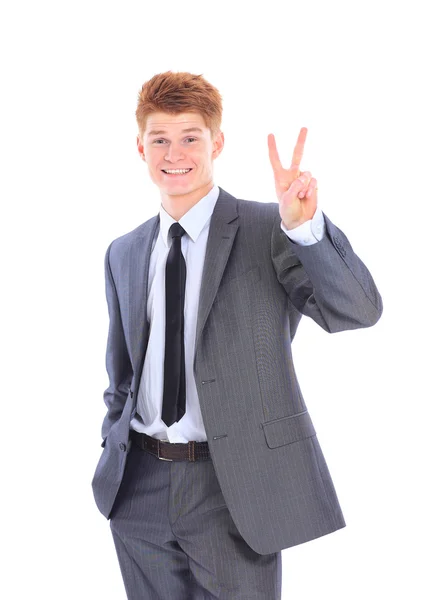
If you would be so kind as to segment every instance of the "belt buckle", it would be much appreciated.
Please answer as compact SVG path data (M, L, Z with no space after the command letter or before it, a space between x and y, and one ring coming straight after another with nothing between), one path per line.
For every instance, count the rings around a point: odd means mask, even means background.
M161 460L168 461L172 462L172 459L168 459L163 457L160 457L160 441L168 441L166 440L162 440L158 439L157 454L157 458Z

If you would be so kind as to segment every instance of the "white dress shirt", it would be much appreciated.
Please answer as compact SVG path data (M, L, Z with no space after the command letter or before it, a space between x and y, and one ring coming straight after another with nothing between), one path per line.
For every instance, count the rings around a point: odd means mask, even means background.
M141 377L137 401L137 413L130 423L131 428L156 438L174 443L186 443L190 441L208 441L201 413L193 371L198 304L207 241L212 214L219 195L219 188L215 184L210 192L198 202L178 221L186 232L181 239L182 252L187 266L184 312L185 377L186 381L186 412L182 419L168 427L161 419L163 396L163 386L165 335L165 269L167 257L172 243L169 232L171 225L176 222L160 204L160 231L151 251L148 285L147 318L150 323L150 334ZM281 228L293 242L303 245L312 245L323 238L325 225L323 215L318 207L312 219L289 231L281 221Z

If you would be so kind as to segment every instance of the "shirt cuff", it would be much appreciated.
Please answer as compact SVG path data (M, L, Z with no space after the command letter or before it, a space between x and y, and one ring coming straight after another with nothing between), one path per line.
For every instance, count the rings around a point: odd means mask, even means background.
M292 229L287 229L281 220L281 228L290 240L300 245L306 246L315 244L322 239L324 235L325 225L323 214L318 205L313 218L303 223L303 224Z

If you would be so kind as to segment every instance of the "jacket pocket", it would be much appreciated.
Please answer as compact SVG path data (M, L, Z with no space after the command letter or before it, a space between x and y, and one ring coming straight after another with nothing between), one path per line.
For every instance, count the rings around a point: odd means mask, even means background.
M274 448L302 440L309 437L316 435L316 432L310 416L307 410L303 412L266 422L261 423L267 444L269 448Z

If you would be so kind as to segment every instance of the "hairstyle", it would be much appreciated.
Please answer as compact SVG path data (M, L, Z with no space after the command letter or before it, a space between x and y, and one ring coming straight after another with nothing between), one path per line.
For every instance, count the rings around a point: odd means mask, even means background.
M222 97L217 89L200 75L192 74L188 72L176 72L168 71L154 75L149 81L143 84L138 96L137 108L135 113L140 135L142 138L145 132L147 118L151 113L159 111L175 115L184 112L194 112L200 114L211 133L211 139L214 139L220 128L222 116Z

